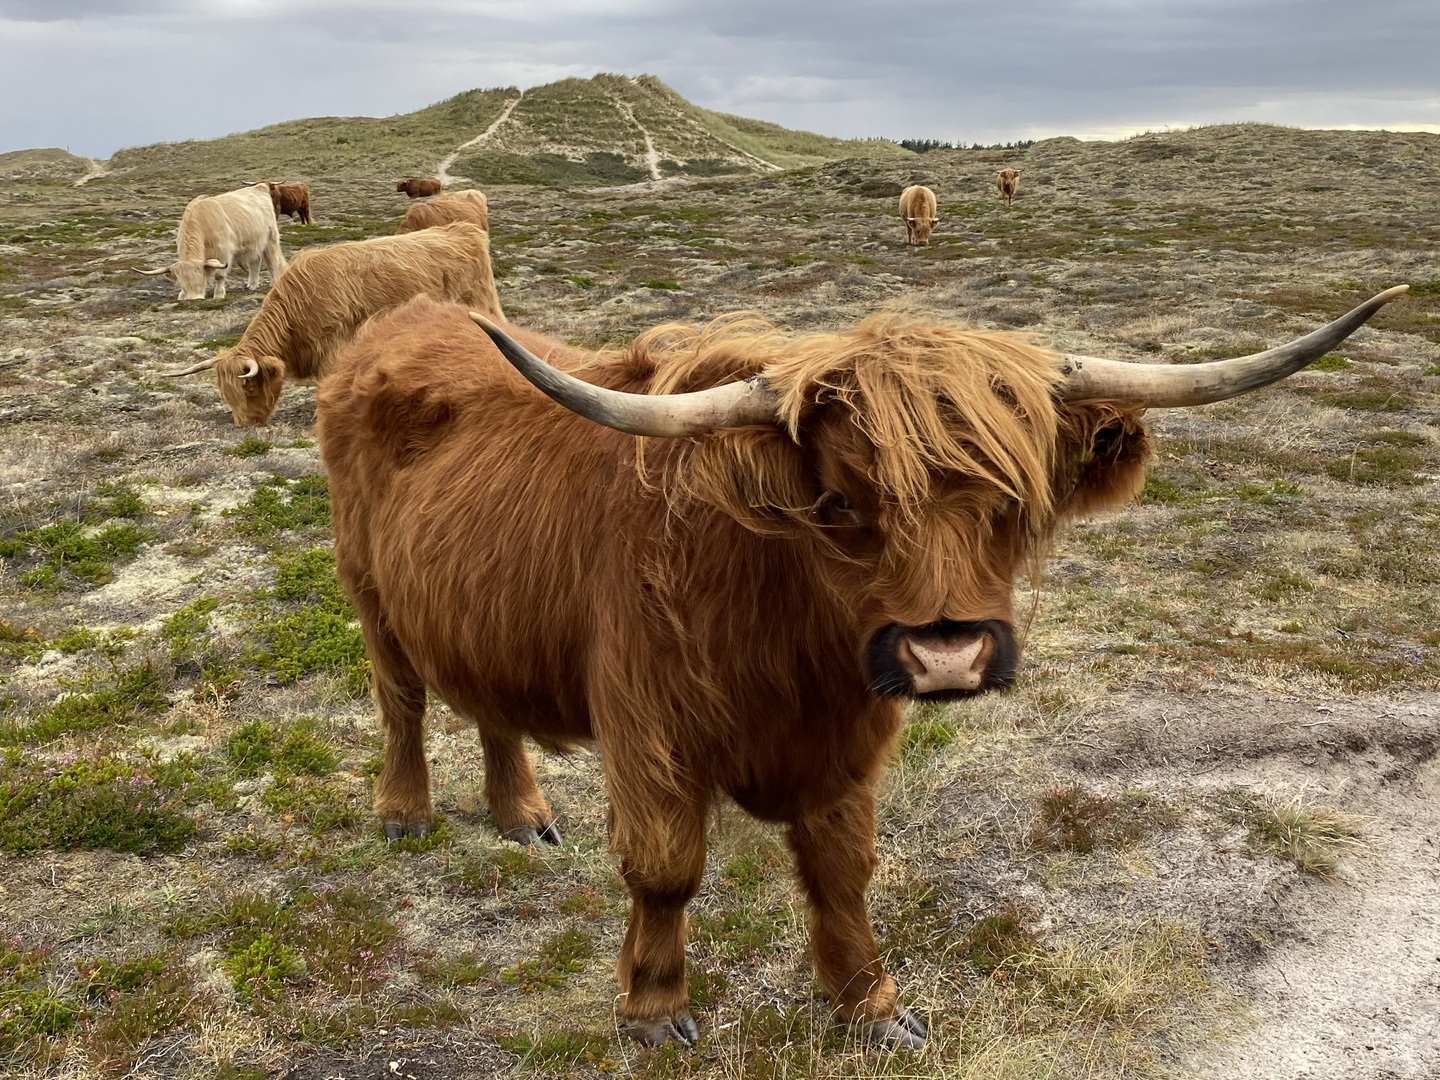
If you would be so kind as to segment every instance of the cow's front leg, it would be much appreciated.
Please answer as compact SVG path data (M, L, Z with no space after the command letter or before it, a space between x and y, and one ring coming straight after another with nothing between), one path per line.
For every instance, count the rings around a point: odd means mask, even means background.
M705 801L698 796L691 801L677 803L658 818L666 821L668 836L655 836L645 852L632 856L622 851L622 874L632 898L631 916L616 971L621 991L618 1010L623 1031L646 1045L659 1045L672 1040L689 1047L699 1038L699 1029L688 1009L688 991L685 972L686 905L699 889L705 863Z
M895 983L883 970L864 897L877 862L874 850L874 794L870 786L858 786L850 795L823 811L807 814L791 824L788 839L796 858L798 875L807 893L810 912L812 957L817 977L840 1019L857 1029L864 1037L891 1046L920 1047L928 1034L924 1024L900 1004Z
M226 294L226 272L222 270L217 273L213 279L214 284L213 299L218 300L225 298Z

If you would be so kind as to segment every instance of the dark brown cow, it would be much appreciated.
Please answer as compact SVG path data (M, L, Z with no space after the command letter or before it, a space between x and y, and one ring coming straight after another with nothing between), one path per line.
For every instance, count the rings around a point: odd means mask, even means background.
M310 207L310 190L305 183L279 184L267 181L276 216L289 215L296 217L301 223L309 225L314 223Z
M997 174L997 186L1005 206L1012 206L1012 200L1018 189L1018 183L1020 176L1019 172L1012 168L1006 168Z
M427 202L415 203L409 206L396 235L456 222L468 222L488 231L488 204L485 194L475 189L440 194Z
M411 177L397 181L395 191L403 192L413 199L433 196L439 194L443 188L442 182L437 179Z
M883 969L864 903L873 869L874 790L899 730L905 698L938 700L1009 686L1016 664L1011 581L1038 560L1061 521L1121 503L1140 487L1150 449L1143 409L1215 402L1286 376L1335 346L1403 286L1295 343L1254 357L1190 366L1142 365L1049 353L1016 336L898 317L873 317L850 331L788 339L756 320L726 319L703 329L661 326L622 351L591 354L532 333L474 326L464 309L419 298L364 329L319 392L319 434L330 479L338 572L360 615L387 745L374 802L390 836L424 832L432 818L423 730L427 688L477 725L485 757L485 796L497 827L520 842L559 838L521 742L527 734L547 746L596 739L604 764L612 840L633 905L618 964L619 1015L628 1033L646 1042L693 1042L699 1032L687 1009L684 909L702 881L708 809L723 792L759 818L783 823L809 903L814 967L840 1018L885 1044L919 1045L927 1034Z

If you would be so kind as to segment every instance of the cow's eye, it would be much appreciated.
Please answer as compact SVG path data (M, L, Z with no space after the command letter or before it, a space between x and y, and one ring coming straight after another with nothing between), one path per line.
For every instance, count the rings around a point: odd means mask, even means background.
M820 520L827 526L846 527L863 527L866 523L864 516L856 510L845 495L837 491L829 491L820 500L819 509Z

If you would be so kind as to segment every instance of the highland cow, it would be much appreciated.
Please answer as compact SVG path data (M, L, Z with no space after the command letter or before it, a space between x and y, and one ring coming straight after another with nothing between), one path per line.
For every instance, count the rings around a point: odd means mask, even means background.
M388 836L423 835L433 820L423 726L428 691L477 725L485 759L485 797L497 827L522 844L560 838L521 741L527 735L550 747L594 739L604 764L611 838L633 906L618 965L620 1022L640 1041L693 1043L699 1031L686 1006L685 907L702 883L708 811L722 793L759 818L784 824L809 907L814 968L839 1017L874 1041L916 1047L927 1034L884 969L864 903L872 871L875 791L909 699L941 701L1008 687L1017 665L1013 579L1037 563L1063 521L1120 504L1139 490L1152 449L1143 411L1218 401L1281 379L1332 348L1405 287L1398 287L1300 340L1255 356L1195 365L1145 365L1050 353L1019 336L912 318L872 317L850 331L788 338L754 319L724 319L702 330L663 325L621 351L591 353L420 297L365 327L320 389L318 432L330 480L338 573L359 614L387 745L374 799Z

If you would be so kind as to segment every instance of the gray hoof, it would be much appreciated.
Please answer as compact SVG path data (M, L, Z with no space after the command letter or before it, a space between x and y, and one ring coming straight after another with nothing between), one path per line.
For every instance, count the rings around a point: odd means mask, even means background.
M397 841L403 838L405 834L405 828L401 823L395 822L385 822L384 825L385 836L388 841Z
M561 834L553 822L540 830L530 827L523 827L507 830L502 833L503 838L516 843L524 847L534 846L542 842L552 845L559 845L562 841Z
M924 1046L928 1033L926 1025L910 1010L902 1008L897 1017L863 1023L856 1027L864 1040L879 1044L888 1049L917 1049Z
M694 1045L700 1034L698 1025L688 1012L682 1012L673 1017L664 1017L647 1021L629 1021L624 1023L622 1029L627 1035L646 1046L662 1046L668 1042L676 1042L687 1048Z
M416 823L407 826L398 822L388 821L383 824L386 840L392 842L398 841L406 837L417 838L423 838L428 835L430 828L429 823Z

